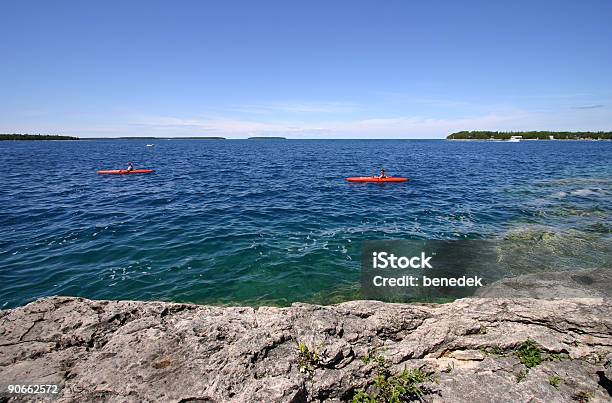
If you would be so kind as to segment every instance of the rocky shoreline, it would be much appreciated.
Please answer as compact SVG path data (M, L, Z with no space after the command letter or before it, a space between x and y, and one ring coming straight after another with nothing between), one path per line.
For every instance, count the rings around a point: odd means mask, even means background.
M0 381L5 392L7 384L60 384L60 392L52 397L2 393L0 401L55 400L61 402L107 401L112 402L278 402L347 401L369 397L383 399L386 393L399 393L404 399L443 402L517 402L612 401L612 306L609 299L597 298L554 300L473 298L442 305L412 304L393 304L371 301L355 301L332 306L297 304L287 308L246 308L205 306L159 302L95 301L79 298L55 297L42 299L14 310L0 311Z

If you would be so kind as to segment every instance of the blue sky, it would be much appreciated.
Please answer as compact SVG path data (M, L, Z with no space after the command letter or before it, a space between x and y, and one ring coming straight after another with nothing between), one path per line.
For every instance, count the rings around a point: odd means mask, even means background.
M475 129L506 130L612 130L612 1L282 1L21 1L0 2L0 132L69 134L84 137L221 135L232 139L268 134L296 138L441 138L453 131Z

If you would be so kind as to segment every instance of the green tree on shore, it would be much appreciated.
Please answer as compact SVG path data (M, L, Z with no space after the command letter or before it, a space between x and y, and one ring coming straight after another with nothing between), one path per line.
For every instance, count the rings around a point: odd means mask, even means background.
M42 135L20 134L0 134L0 141L3 140L79 140L79 138L70 136L54 135Z
M487 140L491 139L502 140L508 140L512 136L522 136L523 139L530 139L548 140L552 135L554 139L565 140L612 140L612 132L606 132L602 131L596 132L576 132L554 131L535 131L513 132L485 131L461 131L450 134L446 139L461 140Z

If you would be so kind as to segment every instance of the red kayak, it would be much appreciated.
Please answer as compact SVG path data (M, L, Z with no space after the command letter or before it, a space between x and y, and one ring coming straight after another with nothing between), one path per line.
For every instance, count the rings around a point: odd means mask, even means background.
M125 170L101 170L96 172L99 174L119 175L130 174L143 174L150 173L154 172L154 170L148 169L136 169L131 171Z
M350 177L345 179L349 182L370 183L383 183L392 182L390 183L406 182L409 180L408 178L394 177L378 178L380 177Z

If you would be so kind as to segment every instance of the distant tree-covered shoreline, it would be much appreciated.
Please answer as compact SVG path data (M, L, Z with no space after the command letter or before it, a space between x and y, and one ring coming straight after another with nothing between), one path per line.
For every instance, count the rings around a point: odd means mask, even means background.
M0 141L5 140L79 140L79 138L70 136L54 135L42 135L20 134L0 134Z
M549 140L551 136L555 139L564 140L612 140L612 132L572 132L550 131L535 131L513 132L483 131L460 131L449 135L446 139L459 140L488 140L492 139L499 140L507 140L514 136L522 136L523 139L530 140Z

